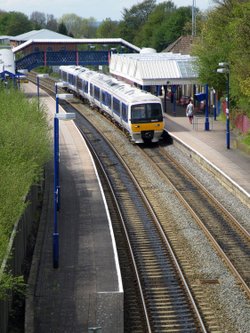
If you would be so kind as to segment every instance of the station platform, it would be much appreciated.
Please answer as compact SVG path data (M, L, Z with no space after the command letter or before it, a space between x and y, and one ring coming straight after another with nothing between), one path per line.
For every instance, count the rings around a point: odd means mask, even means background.
M230 133L230 149L227 149L226 132L226 124L222 121L213 119L213 114L209 118L209 130L205 130L205 116L199 113L194 115L193 124L190 124L186 114L184 106L176 106L175 114L173 114L173 106L169 101L167 107L167 111L164 115L165 119L165 129L170 134L174 141L178 142L190 151L190 155L203 164L219 177L229 190L233 192L242 199L244 203L250 207L250 179L249 175L250 171L250 155L236 148L233 144L235 137L232 131Z
M123 332L123 291L120 271L112 227L102 187L91 155L73 120L65 122L60 121L59 129L60 153L60 182L61 194L60 209L58 213L59 245L59 268L53 268L52 240L54 219L53 198L53 182L54 178L53 161L49 162L46 171L45 191L42 212L28 285L28 294L26 300L25 333L64 332L71 333L94 332ZM50 120L52 123L55 113L55 101L41 92L39 102L47 105ZM24 87L28 95L36 97L36 87L30 83ZM64 112L60 106L59 112Z

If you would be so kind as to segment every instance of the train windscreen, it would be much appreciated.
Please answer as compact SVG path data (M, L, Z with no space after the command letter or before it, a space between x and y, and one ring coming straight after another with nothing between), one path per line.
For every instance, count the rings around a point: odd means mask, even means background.
M137 123L156 122L163 121L162 109L160 103L148 103L146 104L139 104L131 106L131 123Z

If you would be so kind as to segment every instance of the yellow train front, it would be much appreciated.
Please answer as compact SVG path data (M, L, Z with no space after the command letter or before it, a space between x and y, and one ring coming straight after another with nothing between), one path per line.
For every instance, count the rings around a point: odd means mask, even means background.
M144 103L140 103L130 102L130 114L127 125L129 127L130 135L132 141L136 143L158 142L163 132L164 128L164 122L161 101L156 97L152 95L148 94L144 96ZM126 125L123 124L124 128Z

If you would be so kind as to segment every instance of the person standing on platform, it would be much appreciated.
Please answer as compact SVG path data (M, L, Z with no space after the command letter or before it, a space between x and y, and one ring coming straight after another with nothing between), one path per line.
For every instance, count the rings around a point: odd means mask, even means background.
M189 119L190 124L192 124L194 111L194 106L192 102L192 99L190 99L188 104L186 108L186 115Z

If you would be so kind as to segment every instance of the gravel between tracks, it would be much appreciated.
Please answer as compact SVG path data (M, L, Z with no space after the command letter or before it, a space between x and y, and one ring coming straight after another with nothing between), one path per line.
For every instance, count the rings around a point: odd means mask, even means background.
M111 131L119 151L119 146L126 147L127 154L133 155L138 164L138 168L147 176L149 183L154 184L153 189L159 197L159 204L167 204L170 213L174 216L178 230L189 245L189 249L192 249L189 255L195 263L195 270L197 275L205 276L208 279L216 279L220 283L214 284L210 289L209 301L217 310L217 316L223 324L224 332L237 333L235 332L245 333L249 332L250 322L250 302L245 296L234 278L225 267L221 260L214 251L207 239L189 214L180 204L177 198L172 195L173 191L170 187L166 187L154 173L149 168L147 163L132 144L128 144L128 140L117 131ZM182 164L204 184L208 190L214 194L249 231L250 229L250 223L246 221L246 216L250 216L250 210L242 204L240 200L236 198L229 192L210 174L206 172L194 161L173 146L167 146L166 149ZM103 130L108 130L104 122L102 122Z

